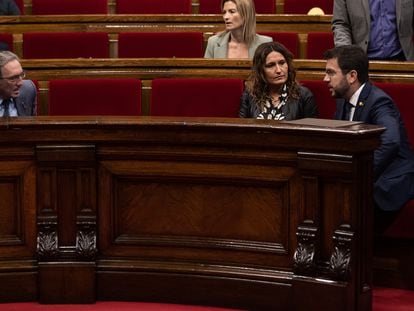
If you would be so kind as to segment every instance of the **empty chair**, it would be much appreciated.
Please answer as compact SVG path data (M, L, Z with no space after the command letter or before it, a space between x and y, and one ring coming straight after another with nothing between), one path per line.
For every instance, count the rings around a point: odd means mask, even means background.
M132 78L98 78L96 79L58 79L49 81L49 115L55 116L62 115L112 115L137 116L141 114L141 80Z
M67 15L80 14L108 14L108 0L47 0L32 0L32 15L59 15L63 14Z
M221 14L221 0L199 0L199 13L202 14ZM256 0L254 1L255 5L256 13L259 14L275 14L275 1L273 0Z
M260 32L260 34L272 37L274 42L275 41L276 41L282 44L293 54L294 58L298 58L299 56L299 40L298 33L296 32Z
M328 119L334 119L334 115L336 108L336 100L331 95L326 83L322 80L301 80L300 83L311 90L315 98L318 108L319 118Z
M23 58L28 59L62 58L109 58L109 41L108 34L100 32L32 32L32 33L23 33Z
M243 90L243 79L195 78L157 78L152 81L152 93L150 114L154 116L176 116L199 117L238 117L240 100Z
M119 14L191 14L191 0L132 0L116 0L116 13Z
M323 59L323 55L325 51L334 47L334 40L332 32L311 32L307 34L306 57L308 59Z
M13 39L13 35L9 33L0 33L0 50L6 50L13 51L13 44L14 40Z
M305 0L307 1L301 0L284 0L284 14L308 14L309 11L313 8L317 7L323 10L324 14L332 14L333 10L333 0Z
M123 33L119 33L118 40L118 57L123 58L158 58L163 57L167 58L176 57L199 58L203 57L203 34L200 32L138 32L134 33L128 32Z

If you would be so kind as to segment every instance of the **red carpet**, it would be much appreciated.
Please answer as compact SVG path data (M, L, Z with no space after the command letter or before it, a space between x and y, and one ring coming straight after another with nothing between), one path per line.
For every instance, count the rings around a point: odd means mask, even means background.
M42 305L32 302L26 303L0 303L0 311L121 311L207 311L237 311L232 309L209 307L180 305L174 304L149 303L129 302L97 302L96 304L84 305ZM385 288L375 288L373 295L373 311L414 311L414 291Z
M414 291L403 290L387 288L376 288L373 292L373 311L414 311Z
M96 304L80 305L79 304L73 305L43 305L31 302L25 303L0 303L0 310L3 311L72 311L147 311L234 311L234 309L218 308L212 307L192 306L173 304L150 303L130 302L97 302Z

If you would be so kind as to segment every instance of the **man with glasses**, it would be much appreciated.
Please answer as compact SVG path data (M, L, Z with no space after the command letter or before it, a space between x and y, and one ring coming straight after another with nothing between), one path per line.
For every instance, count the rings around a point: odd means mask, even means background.
M34 83L30 80L24 80L25 74L20 63L17 55L9 51L1 51L0 54L0 116L8 117L9 116L32 116L36 115L36 99L37 91Z
M324 56L327 61L326 66L326 71L324 79L333 97L337 98L335 119L354 121L361 121L365 123L379 125L386 128L381 137L381 146L374 151L374 180L375 222L375 227L379 233L395 218L397 212L406 202L414 197L414 155L407 137L406 131L398 109L391 97L374 85L370 83L368 71L369 67L368 57L363 49L355 45L342 46L326 51Z

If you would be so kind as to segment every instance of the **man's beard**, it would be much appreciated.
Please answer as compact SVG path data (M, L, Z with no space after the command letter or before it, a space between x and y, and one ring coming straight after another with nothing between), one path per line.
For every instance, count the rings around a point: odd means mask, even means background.
M345 96L348 92L350 88L350 85L347 80L343 79L345 80L340 81L342 82L336 87L338 88L333 89L334 93L333 96L336 98L344 98Z

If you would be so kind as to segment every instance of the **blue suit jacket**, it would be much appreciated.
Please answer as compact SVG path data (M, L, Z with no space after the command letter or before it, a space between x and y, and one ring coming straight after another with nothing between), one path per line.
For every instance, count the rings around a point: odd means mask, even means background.
M37 90L35 84L30 80L23 80L23 84L19 91L20 93L18 97L14 98L14 100L18 116L36 116Z
M381 137L381 145L374 153L374 174L375 178L374 189L374 199L377 207L387 211L396 210L402 207L409 199L414 198L414 155L407 137L405 129L397 107L391 98L382 90L367 82L364 87L359 97L353 118L353 121L361 121L368 124L373 124L383 126L386 130ZM335 118L340 120L344 119L345 110L344 99L338 99L336 109Z

